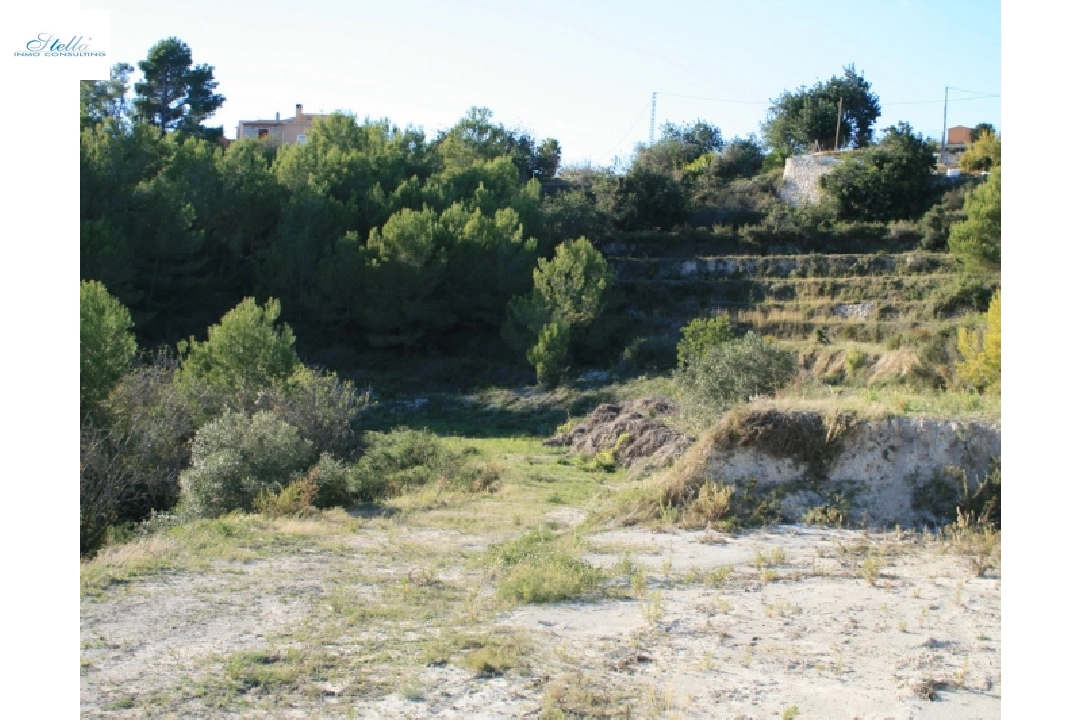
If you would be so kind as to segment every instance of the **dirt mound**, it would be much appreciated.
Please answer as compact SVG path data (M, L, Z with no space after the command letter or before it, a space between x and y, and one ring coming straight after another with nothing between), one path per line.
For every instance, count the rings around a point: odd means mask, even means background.
M655 396L619 403L608 403L600 405L589 415L586 421L568 431L543 441L546 446L568 446L575 452L591 458L604 451L612 452L616 463L623 467L633 467L642 470L664 467L681 455L694 442L694 438L678 431L658 419L676 412L678 406L669 398Z

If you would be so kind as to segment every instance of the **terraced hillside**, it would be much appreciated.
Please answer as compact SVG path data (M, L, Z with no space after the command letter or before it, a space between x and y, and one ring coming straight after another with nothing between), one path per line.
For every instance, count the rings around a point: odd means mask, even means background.
M985 300L998 284L998 277L963 277L953 259L945 253L895 248L894 253L884 250L881 243L867 243L872 252L833 254L791 252L796 248L788 247L748 254L753 248L717 242L718 252L698 236L692 243L674 235L669 238L658 236L650 242L614 240L602 245L608 259L615 266L629 316L635 318L643 335L675 334L691 317L728 314L736 327L791 340L815 339L883 342L892 336L950 325Z

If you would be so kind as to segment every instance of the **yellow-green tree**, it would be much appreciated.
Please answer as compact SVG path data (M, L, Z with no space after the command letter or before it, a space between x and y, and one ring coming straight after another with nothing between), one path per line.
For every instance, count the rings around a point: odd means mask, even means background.
M983 332L959 328L958 348L963 360L957 367L958 376L970 386L986 392L999 392L1001 383L1001 291L997 291L991 300L986 316L986 325Z
M969 145L959 161L959 167L966 172L990 171L995 167L1001 166L1001 136L994 132L984 132L973 143Z

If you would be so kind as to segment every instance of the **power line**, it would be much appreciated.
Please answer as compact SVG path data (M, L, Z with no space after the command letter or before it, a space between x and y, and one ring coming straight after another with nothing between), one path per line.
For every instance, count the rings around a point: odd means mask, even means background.
M881 106L906 105L917 104L938 104L942 102L941 100L925 100L921 101L902 101L886 103L881 103ZM980 97L956 98L954 102L992 99L1001 97L998 95L987 95L989 96ZM952 87L951 89L956 89Z
M770 105L771 101L758 101L727 99L698 96L694 96L663 92L658 91L657 94L666 96L718 102L759 105ZM961 90L951 87L957 91L980 95L983 97L963 98L956 98L956 102L963 100L980 100L990 98L999 98L1000 94L984 93L978 93L975 91L969 91ZM881 103L882 106L895 105L918 104L938 104L942 101L937 99L935 100L901 101Z
M620 146L627 137L635 128L638 122L642 117L648 107L650 107L650 101L644 107L632 125L622 138L604 155L608 156L609 155Z
M988 93L977 91L971 91L958 88L952 86L951 88L959 92L963 92L976 95L983 95L991 97L1000 97L999 93Z
M714 98L698 96L693 96L662 92L658 92L657 94L667 96L720 102L744 104L765 105L769 105L771 102Z

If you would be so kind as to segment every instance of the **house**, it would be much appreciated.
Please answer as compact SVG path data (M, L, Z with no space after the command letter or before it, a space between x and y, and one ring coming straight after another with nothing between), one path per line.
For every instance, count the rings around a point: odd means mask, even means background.
M973 132L972 128L961 126L956 126L948 129L946 147L947 151L956 150L960 150L964 151L966 145L971 144L973 140L972 136Z
M972 142L973 129L965 126L956 126L948 129L945 146L939 155L939 163L947 169L956 168L961 155Z
M236 139L244 139L251 138L272 140L280 144L304 144L311 130L314 119L326 115L303 113L303 104L297 104L294 117L283 120L277 112L275 120L243 120L238 123Z

